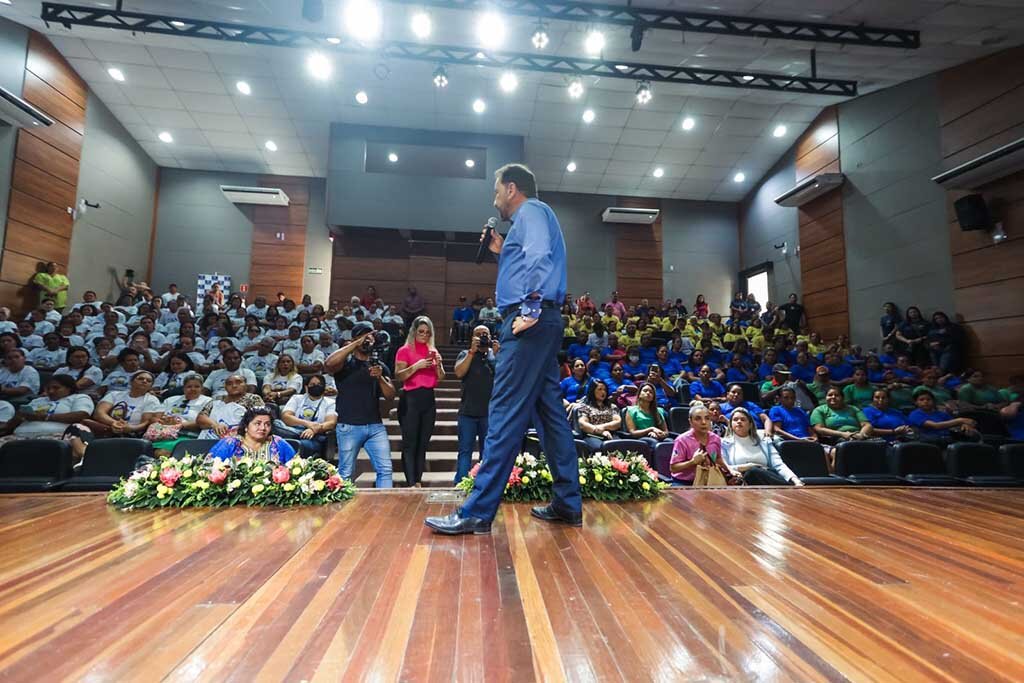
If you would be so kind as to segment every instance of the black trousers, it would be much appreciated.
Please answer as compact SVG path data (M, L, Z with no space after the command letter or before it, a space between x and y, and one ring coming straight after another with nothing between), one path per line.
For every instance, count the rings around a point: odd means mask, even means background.
M760 466L756 466L748 470L743 474L743 478L746 484L751 485L787 485L790 483L779 474L773 470L765 468Z
M436 415L435 393L433 389L422 388L404 392L399 404L398 415L401 428L403 469L408 487L421 481L426 464L426 452L433 433Z

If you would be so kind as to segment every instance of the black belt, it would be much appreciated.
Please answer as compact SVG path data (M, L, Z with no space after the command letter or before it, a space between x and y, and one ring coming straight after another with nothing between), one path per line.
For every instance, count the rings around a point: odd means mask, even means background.
M513 304L505 307L500 310L502 318L508 318L513 312L518 313L521 309L522 304ZM556 302L552 300L541 300L541 309L551 309L559 307Z

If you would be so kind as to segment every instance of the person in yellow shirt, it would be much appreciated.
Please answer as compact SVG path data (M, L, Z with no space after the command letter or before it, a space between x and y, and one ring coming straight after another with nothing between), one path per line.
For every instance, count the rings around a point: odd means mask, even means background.
M631 346L639 346L640 342L640 334L638 331L635 323L628 323L626 326L625 331L619 334L619 340L621 345L627 348Z
M576 327L577 331L585 331L588 335L593 331L594 320L591 315L585 315L578 321Z
M618 334L620 327L620 322L618 318L614 318L605 322L605 327L609 334Z
M808 350L814 355L824 354L828 349L828 345L824 344L820 336L817 332L811 332L808 339Z
M726 348L731 349L738 340L745 339L742 329L737 321L734 321L727 326L725 332L722 336L722 341Z
M725 333L725 328L722 322L721 315L717 313L711 313L706 321L710 326L712 330L718 337Z

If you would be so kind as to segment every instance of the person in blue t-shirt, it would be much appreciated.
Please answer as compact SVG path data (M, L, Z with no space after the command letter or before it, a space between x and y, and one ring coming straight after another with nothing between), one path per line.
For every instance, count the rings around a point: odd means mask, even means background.
M689 388L691 399L712 400L721 402L725 400L725 396L726 392L724 386L713 378L712 370L709 365L705 364L699 371L699 378L690 384Z
M640 355L640 360L647 365L657 362L657 352L658 348L652 337L648 332L641 335L641 344L638 350Z
M678 375L682 372L682 368L679 363L671 359L668 347L663 344L657 348L656 360L666 378L671 379Z
M826 354L825 364L828 368L833 385L843 386L853 382L853 368L851 365L844 363L838 353L833 352Z
M588 334L582 330L577 332L576 342L570 345L567 350L568 357L572 360L580 358L586 361L589 357L591 347L587 343Z
M636 382L638 378L646 377L648 367L647 363L642 362L638 346L630 346L627 350L627 356L623 365L623 369L625 377Z
M882 364L878 356L874 355L869 355L866 359L865 365L868 373L868 381L874 384L880 384L884 382L886 370Z
M589 377L600 379L606 382L611 375L611 368L609 363L602 361L602 353L600 349L596 348L591 348L587 364L587 369Z
M726 383L745 382L752 382L755 376L745 367L742 355L734 353L730 359L730 364L726 371Z
M572 374L560 382L560 386L563 400L563 405L568 410L573 403L586 396L590 378L587 373L587 367L586 362L582 359L575 359L572 363Z
M899 380L909 380L909 383L916 383L920 381L920 374L917 368L912 367L910 363L911 361L910 356L901 353L897 358L896 366L892 370L895 377Z
M760 419L766 433L770 434L773 429L773 422L760 406L750 401L746 401L744 397L743 388L738 384L731 384L728 388L726 394L727 401L720 404L722 415L728 418L736 407L744 407L753 415Z
M919 437L923 440L947 442L957 437L973 440L980 440L976 422L969 418L955 418L948 413L936 409L934 395L927 389L920 387L914 391L914 402L917 408L909 414L908 423L917 430Z
M795 363L790 368L790 378L794 381L803 381L808 383L813 382L815 378L816 366L811 360L807 351L800 351L797 354Z
M734 342L733 347L726 357L730 362L732 357L738 355L740 356L744 367L752 367L754 362L753 356L750 352L749 345L746 339L739 339Z
M893 343L885 343L882 347L882 351L878 356L880 361L885 368L894 368L897 362L897 357Z
M658 405L668 410L672 406L678 405L676 389L667 381L660 367L657 363L652 363L648 369L647 382L655 386Z
M872 403L861 410L872 425L872 435L881 437L889 441L895 441L904 437L909 437L913 435L913 430L908 423L906 416L901 412L890 407L890 398L889 391L884 388L876 388L872 396Z
M633 395L638 392L638 388L633 381L625 377L622 362L613 362L611 366L610 378L606 382L611 400L617 401L620 395Z
M780 404L772 407L767 413L773 424L773 434L784 440L799 440L816 441L817 437L812 431L808 413L796 405L796 392L793 386L782 386L778 393Z
M474 309L468 305L465 296L459 296L459 305L453 312L453 337L456 343L464 343L468 341L471 336L472 324L476 316Z
M757 380L764 382L770 376L774 374L774 366L779 363L777 351L772 348L765 351L763 355L763 361L758 367L756 373Z
M695 349L687 361L682 367L683 375L690 381L698 381L700 374L700 370L706 365L712 370L712 377L720 381L724 380L724 372L719 371L716 363L711 362L707 359L704 351L700 349Z
M1012 439L1018 441L1024 441L1024 409L1022 409L1022 401L1024 401L1024 376L1016 375L1010 377L1010 386L1000 391L1001 396L1009 403L1000 410L1000 415L1006 423L1006 427Z

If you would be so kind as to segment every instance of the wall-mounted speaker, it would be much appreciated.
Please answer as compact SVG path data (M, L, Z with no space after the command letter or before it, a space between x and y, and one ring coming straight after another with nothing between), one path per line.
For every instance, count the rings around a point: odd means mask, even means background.
M965 231L988 230L992 228L992 218L984 198L979 194L971 194L954 201L954 208L960 228Z

